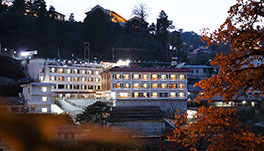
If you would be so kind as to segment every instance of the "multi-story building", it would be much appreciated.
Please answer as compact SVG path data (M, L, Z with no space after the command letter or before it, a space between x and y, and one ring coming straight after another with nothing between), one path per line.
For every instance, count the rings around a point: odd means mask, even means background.
M101 90L101 78L100 73L102 70L102 66L96 63L91 63L83 62L79 63L72 61L65 61L67 60L61 61L54 60L36 59L31 59L27 65L27 72L32 79L39 82L44 83L53 83L56 85L52 88L52 92L55 92L57 96L64 97L75 97L90 98L95 97L96 91Z
M154 105L160 106L159 103L164 104L166 101L171 103L177 101L183 103L183 107L186 102L187 96L187 75L190 70L184 69L175 69L153 68L120 68L116 67L102 72L102 85L103 97L109 98L115 100L116 100L116 105L127 105L134 101L141 101L136 103L138 105L142 103L149 106L149 101L153 102L155 101Z

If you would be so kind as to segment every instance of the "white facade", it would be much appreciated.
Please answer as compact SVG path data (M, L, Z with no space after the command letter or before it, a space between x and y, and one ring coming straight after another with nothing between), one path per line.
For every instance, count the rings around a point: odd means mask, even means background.
M54 60L36 59L33 59L28 63L27 68L28 74L35 80L44 83L55 83L55 86L51 88L53 92L60 96L71 97L82 97L86 98L95 97L95 92L101 89L101 78L100 73L102 70L102 66L98 64L94 63L85 63L77 64L71 61L63 61L59 62Z
M51 100L51 96L55 95L54 94L51 90L51 87L55 85L54 84L48 83L32 83L28 84L22 85L23 89L23 96L29 109L29 113L51 113L51 105L53 104Z

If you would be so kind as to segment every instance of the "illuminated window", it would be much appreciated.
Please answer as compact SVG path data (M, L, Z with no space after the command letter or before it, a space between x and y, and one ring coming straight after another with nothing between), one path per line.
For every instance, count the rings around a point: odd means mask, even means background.
M130 88L130 84L128 83L126 83L122 85L124 86L122 87L126 88Z
M142 87L146 89L147 88L149 88L149 85L145 83L141 85L143 86Z
M48 88L46 87L42 87L42 92L47 92Z
M130 79L130 75L128 74L123 74L123 78L127 80Z
M78 70L77 69L73 69L73 73L76 74L78 74Z
M149 97L149 93L142 93L142 97L147 98Z
M55 68L51 68L51 72L54 73L56 72L56 69Z
M169 88L171 89L175 89L176 88L176 84L169 84Z
M67 81L71 81L72 80L71 77L67 77L67 79L66 77Z
M158 80L158 74L152 74L152 80Z
M46 97L42 97L42 101L45 102L49 99Z
M66 89L72 89L72 85L66 85Z
M158 88L158 84L157 83L153 83L152 86L152 88Z
M42 108L42 113L47 113L48 111L48 109L46 108Z
M139 88L139 83L134 83L133 86L133 88Z
M151 97L153 98L157 98L158 97L158 93L154 92L154 94L153 92Z
M93 90L93 85L88 85L88 89L91 90Z
M51 81L55 81L55 76L51 76L50 79Z
M95 82L100 82L100 79L99 78L95 78Z
M80 88L79 85L74 85L74 89L79 89Z
M180 75L179 78L181 80L185 80L185 75Z
M62 77L59 77L59 81L64 81L64 77L60 76Z
M81 74L85 74L85 70L80 70Z
M115 88L120 88L120 84L118 83L114 83L113 86Z
M174 74L170 75L170 80L176 80L176 76L177 75Z
M184 89L185 88L185 84L180 84L178 85L180 89Z
M130 97L129 93L125 92L121 92L119 93L118 94L118 98L130 98Z
M119 74L114 74L114 79L121 79L121 75Z
M40 81L43 81L44 79L44 77L42 76L40 76Z
M99 75L99 71L95 71L95 75Z
M92 71L90 69L89 71L88 69L87 74L92 75Z
M71 69L66 69L66 73L70 74L71 73Z
M167 88L167 84L161 84L161 88L166 89Z
M181 92L180 94L179 92L179 97L185 97L185 93Z
M167 79L167 75L163 74L161 76L161 80L166 80Z
M175 92L171 92L170 95L171 98L175 98L176 97L176 93Z
M148 80L149 79L147 74L143 74L142 76L142 80Z
M65 71L61 68L59 68L57 72L59 73L63 73Z
M84 90L86 89L86 85L81 85L81 89Z
M133 79L138 80L140 76L138 75L140 74L133 74Z
M93 82L93 78L88 78L88 82Z
M133 95L134 98L138 98L139 97L139 93L138 92L134 92Z
M83 82L85 82L85 77L82 77L81 80Z
M79 77L74 77L74 81L77 82L79 82Z

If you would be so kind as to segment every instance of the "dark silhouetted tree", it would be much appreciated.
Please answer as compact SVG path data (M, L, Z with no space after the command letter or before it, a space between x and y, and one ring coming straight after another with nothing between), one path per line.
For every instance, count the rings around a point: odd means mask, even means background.
M25 0L14 0L12 4L9 8L9 11L15 13L24 15L26 12L26 7Z
M71 13L68 20L71 22L75 22L74 15L75 14Z
M147 4L141 3L137 5L133 8L132 13L132 15L134 15L138 17L144 21L146 21L146 20L148 16L148 9L146 5Z
M157 38L164 43L166 43L168 39L169 34L169 30L172 26L172 21L168 20L168 17L166 13L164 13L166 12L162 10L159 15L159 18L157 18L156 31L155 33Z

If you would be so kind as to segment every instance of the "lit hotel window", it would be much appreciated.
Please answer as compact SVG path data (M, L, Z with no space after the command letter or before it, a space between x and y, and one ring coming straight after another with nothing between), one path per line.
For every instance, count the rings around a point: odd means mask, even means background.
M42 97L42 101L45 102L49 99L46 97Z
M74 81L77 82L79 81L79 77L74 77Z
M99 71L95 71L95 75L99 75Z
M78 74L78 70L77 69L73 69L73 73L76 74Z
M158 93L154 92L154 94L153 92L151 97L153 98L157 98L158 97Z
M46 108L42 108L42 113L47 113L48 111L48 109Z
M55 77L53 76L51 76L50 79L51 81L55 81Z
M185 97L185 93L181 93L183 92L179 93L179 97Z
M161 80L166 80L167 79L167 75L163 74L161 76Z
M121 92L118 94L118 98L129 98L130 97L129 93L125 92Z
M130 79L130 75L128 74L123 74L123 78L127 80Z
M152 86L152 88L156 88L154 89L158 88L158 84L157 83L153 83Z
M70 74L71 73L71 69L66 69L66 73Z
M122 85L124 86L122 87L126 88L130 88L130 84L128 83L126 83Z
M46 87L42 87L42 92L47 92L48 88Z
M169 88L171 89L175 89L176 88L176 84L169 84Z
M142 76L142 80L148 80L148 75L147 74L143 74Z
M113 86L115 88L120 88L120 84L118 83L114 83Z
M179 78L181 80L185 80L185 75L180 75Z
M63 73L64 71L61 67L59 70L58 68L58 73Z
M85 77L82 77L81 80L83 82L85 82Z
M179 84L179 88L182 89L186 88L185 87L185 85L183 84Z
M121 75L119 74L114 74L114 79L121 79Z
M142 85L142 87L146 89L147 87L148 89L149 85L145 83L145 84Z
M85 70L81 70L81 74L85 74Z
M134 74L133 77L134 80L138 80L139 78L139 74Z
M133 88L139 88L139 83L134 83L133 86Z
M176 76L177 75L174 74L170 75L170 80L176 80Z
M64 77L60 76L62 77L59 77L59 81L64 81Z
M74 89L79 89L79 85L74 85Z
M95 78L95 82L100 82L100 79L99 78Z
M93 78L88 78L88 82L93 82Z
M40 76L40 81L43 81L44 79L44 77L42 76Z
M149 97L149 93L144 93L141 95L145 98L148 98Z
M138 98L139 97L139 93L138 92L134 92L133 95L134 98Z
M92 71L90 69L89 71L88 69L87 74L92 75Z
M170 95L171 98L175 98L176 97L176 93L175 92L171 92Z
M71 77L67 77L67 81L71 81Z
M152 74L152 80L158 80L158 74Z
M167 88L167 84L161 84L161 88L166 89Z
M66 85L66 89L72 89L72 85Z
M83 90L87 89L86 88L86 85L82 85L81 88Z
M56 69L55 68L51 68L51 72L54 73L56 72Z

